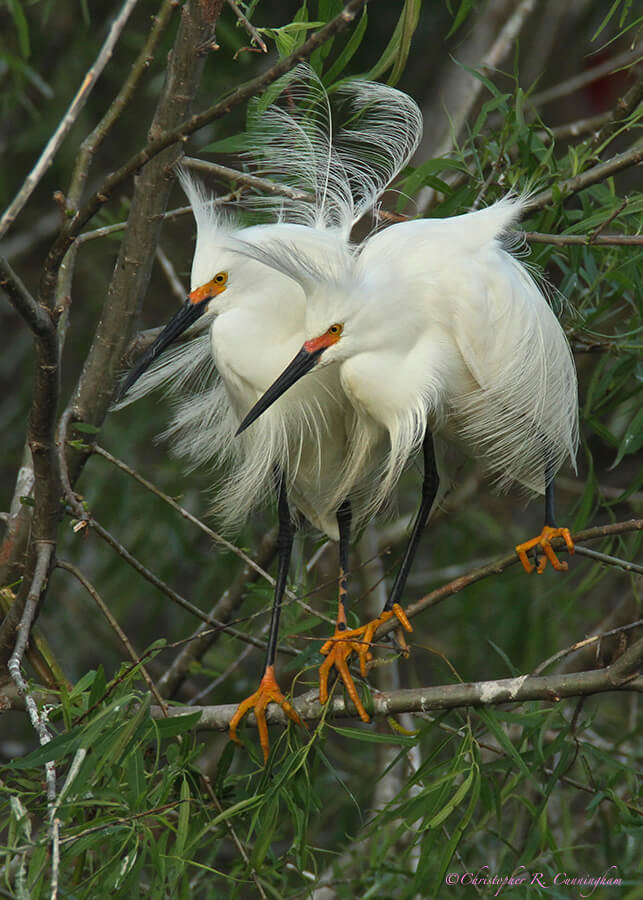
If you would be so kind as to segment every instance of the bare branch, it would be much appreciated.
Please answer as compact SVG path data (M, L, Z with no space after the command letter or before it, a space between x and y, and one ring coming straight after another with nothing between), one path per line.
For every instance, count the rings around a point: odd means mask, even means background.
M539 700L551 703L572 697L591 695L618 690L643 692L643 676L631 677L631 662L643 648L637 644L629 650L635 651L619 669L618 662L604 669L568 674L544 676L523 675L515 678L469 683L423 687L376 694L365 698L366 710L374 717L384 717L406 712L424 713L435 710L468 707L485 707ZM316 698L307 695L290 701L300 717L309 722L322 718L358 718L358 714L350 699L335 694L324 708ZM192 714L196 709L202 713L196 729L225 731L237 708L235 703L217 706L191 707L174 707L169 710L170 716ZM273 703L268 706L266 718L269 723L284 725L289 721L279 705ZM256 726L254 714L250 713L246 720L252 726ZM152 715L158 718L161 714L158 708L152 707Z
M632 572L636 574L643 575L643 566L639 565L635 563L602 553L578 545L574 550L578 555L593 559L597 561L613 567L619 568L627 572Z
M234 0L227 0L228 4L244 27L252 39L257 45L263 53L267 53L268 49L261 36L256 29L243 13Z
M470 572L429 593L419 600L404 609L410 619L428 608L436 605L448 597L454 595L470 585L490 576L499 574L509 567L519 563L517 555L513 552L487 565L477 568ZM626 533L643 529L643 519L630 519L630 520L592 528L575 533L572 537L575 544L613 535ZM375 639L379 639L397 627L397 621L393 620L386 623L377 630ZM552 542L557 551L565 552L564 541L556 539Z
M643 618L637 621L616 627L607 631L594 634L575 643L570 646L559 651L538 665L531 675L540 675L545 669L569 655L592 645L598 645L604 638L619 634L629 630L643 626Z
M266 643L253 637L214 618L205 612L175 591L141 563L108 531L104 528L92 517L87 515L83 522L100 536L107 543L133 568L149 582L178 605L197 618L216 630L223 631L244 642L265 650ZM296 656L298 652L282 645L278 651L287 655Z
M218 164L191 157L185 157L181 164L196 171L208 174L230 181L235 181L242 185L249 187L255 187L262 191L271 195L288 197L295 200L314 203L316 198L313 194L297 190L270 180L255 176Z
M543 208L552 202L555 192L565 198L578 192L593 184L601 182L620 171L640 164L643 159L643 149L638 145L590 168L578 175L562 181L553 188L548 189L529 198L525 205L525 210L533 210Z
M52 162L60 146L77 119L101 73L110 59L114 48L130 15L138 0L125 0L120 12L113 22L106 39L93 65L87 72L77 93L56 130L48 142L40 157L16 196L5 212L0 220L0 238L7 230L13 223Z
M98 445L94 445L93 451L133 478L147 490L161 499L185 519L193 524L209 537L212 541L237 556L249 567L273 586L276 582L268 573L241 549L216 532L211 529L167 494L158 488L125 463L114 456L106 450Z
M40 306L36 302L23 283L4 257L0 256L0 288L4 290L15 310L23 319L37 337L48 337L55 328L50 315Z
M48 297L53 289L52 280L62 257L84 225L108 199L113 190L132 174L142 168L161 152L174 144L179 143L204 126L224 116L232 109L258 94L308 56L331 37L351 24L366 0L349 0L343 10L326 25L316 32L291 54L260 75L232 91L215 105L174 127L168 128L104 181L101 187L81 210L77 213L52 246L47 257L41 290L44 297Z
M112 400L113 391L119 372L120 360L134 331L149 281L165 210L173 182L171 171L180 153L180 147L170 147L158 155L135 179L134 191L128 222L97 330L69 407L73 412L72 418L100 426ZM149 130L154 138L173 129L189 115L194 97L197 91L205 58L197 49L211 34L214 22L201 16L205 7L196 0L189 0L181 9L181 17L162 91ZM53 260L50 251L41 283L41 298L49 298L61 258L57 257L53 269L49 264ZM88 455L68 450L71 484L75 483Z
M74 170L72 181L66 200L69 207L75 211L80 201L91 162L94 155L120 117L129 102L140 79L148 70L159 42L177 6L175 0L163 0L158 15L153 17L153 24L147 38L118 93L101 120L84 141L82 142Z
M641 60L641 52L638 47L633 50L628 50L590 68L583 72L555 85L544 91L532 95L529 102L533 107L540 107L560 98L568 95L618 70L632 66Z
M135 649L115 618L94 587L77 567L68 562L59 559L55 563L56 567L71 573L83 586L94 601L112 629L116 634L123 645L130 658L135 665L139 666L141 674L152 694L161 708L167 713L167 706L161 696L153 680L141 660L140 656Z
M577 245L594 245L599 246L630 245L634 246L643 244L643 235L637 235L601 234L594 237L590 234L573 235L563 234L551 234L536 232L524 232L525 239L531 243L544 243L558 246Z

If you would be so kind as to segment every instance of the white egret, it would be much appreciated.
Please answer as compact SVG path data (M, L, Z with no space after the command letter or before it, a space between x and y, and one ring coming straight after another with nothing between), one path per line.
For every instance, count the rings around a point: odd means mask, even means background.
M537 546L545 552L537 567L541 573L548 558L556 569L565 569L550 546L552 537L562 536L571 552L574 547L568 530L555 524L553 479L564 459L575 460L578 420L576 375L570 349L560 324L528 269L502 247L501 238L524 208L524 199L507 197L486 209L450 218L417 220L392 225L366 241L358 254L345 259L342 271L308 258L293 246L288 253L282 244L246 249L247 254L298 282L306 293L305 340L296 356L240 424L241 434L307 372L337 371L341 386L356 415L334 504L350 495L366 461L381 460L376 492L369 500L374 512L390 494L410 457L422 447L425 465L421 504L404 558L382 617L354 633L360 648L350 646L351 633L344 633L346 655L356 649L363 664L375 628L394 612L401 619L399 603L419 538L435 499L439 481L434 454L433 433L452 440L476 457L502 488L516 482L529 492L545 493L545 524L540 536L515 548L527 572L534 571L526 553Z
M346 630L345 576L352 511L348 495L340 497L339 483L354 427L354 411L341 388L338 372L332 368L316 372L262 418L251 434L235 438L240 421L271 384L304 340L305 292L296 280L238 251L240 247L271 248L281 246L329 270L342 271L353 256L349 242L352 225L368 211L414 152L421 134L421 115L413 100L390 87L366 82L349 83L337 96L348 105L349 125L334 134L327 97L307 68L299 67L286 81L288 103L300 101L300 110L254 107L249 144L287 184L316 194L316 205L281 198L277 223L238 229L214 208L205 194L185 173L181 177L196 218L197 236L188 299L128 375L121 390L127 404L162 384L181 396L194 381L198 384L180 401L167 434L175 439L175 450L195 464L213 460L229 464L217 487L216 507L226 525L237 525L278 483L279 561L263 679L258 690L241 704L229 728L232 738L244 713L254 707L265 758L269 750L265 710L269 701L279 702L293 721L300 721L278 687L274 669L281 600L285 588L293 537L289 503L340 545L339 630ZM338 668L363 718L368 719L341 653ZM370 507L369 491L375 490L366 465L354 482L361 482L363 509ZM191 340L168 349L190 325L197 331ZM328 655L324 679L334 659L333 647L324 647ZM274 197L252 202L275 206Z

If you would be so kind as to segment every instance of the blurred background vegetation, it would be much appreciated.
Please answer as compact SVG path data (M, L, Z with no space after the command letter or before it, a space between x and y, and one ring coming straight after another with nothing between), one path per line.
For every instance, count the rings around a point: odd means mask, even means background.
M68 570L55 569L37 623L47 664L26 674L40 685L47 670L64 679L62 703L50 711L60 798L60 897L404 897L448 896L445 872L542 872L551 886L555 873L599 875L613 866L624 882L618 897L641 898L640 704L636 690L565 701L401 716L367 726L330 718L311 735L272 728L273 754L264 770L254 728L243 730L245 749L232 748L225 733L192 730L193 721L149 719L147 687L89 593ZM559 186L607 160L640 149L640 20L628 0L407 2L375 3L311 60L330 80L365 75L398 83L423 109L426 135L414 161L382 205L389 214L445 216L488 204L514 186L552 192L552 198L522 223L525 231L555 235L639 235L643 202L634 162L570 195ZM642 473L640 244L528 242L528 259L554 287L579 372L582 436L577 472L564 471L558 481L559 521L575 530L641 517ZM517 565L471 586L415 618L411 657L402 661L384 644L368 682L383 690L525 675L584 637L628 626L640 619L641 576L618 566L576 555L566 572L527 577ZM0 208L10 204L100 50L118 6L111 3L6 2L0 10L1 116ZM273 591L263 579L249 580L243 563L100 454L91 456L76 487L94 518L155 575L207 613L229 591L243 599L229 614L236 629L262 637ZM472 463L465 464L426 531L407 589L406 603L498 557L541 528L541 504L493 494ZM0 717L1 897L53 897L43 753L23 709ZM75 529L70 515L62 520L56 554L85 574L131 641L157 682L200 622L141 577L91 528ZM109 62L59 152L0 247L31 293L37 294L44 258L63 221L53 192L68 190L82 141L108 109L148 36L156 3L139 2ZM334 0L304 4L255 0L240 5L266 42L270 55L259 52L230 5L224 3L193 108L202 109L290 52L314 30L289 24L327 22L343 8ZM281 643L298 654L278 658L282 689L312 689L336 604L336 549L305 527L297 537L290 585L324 620L287 601ZM212 472L185 472L157 437L168 421L168 405L159 395L107 417L97 443L207 522ZM12 307L2 300L0 510L10 510L22 459L32 387L32 336ZM73 393L103 310L122 232L83 242L76 257L61 376L63 408ZM394 510L371 524L351 551L355 616L379 612L385 581L396 569L419 494L420 471L408 471ZM256 689L264 651L220 632L167 696L183 703L234 704ZM176 34L180 7L175 8L133 97L92 161L86 193L145 145ZM244 161L206 148L244 129L246 108L240 105L190 138L185 152L241 168ZM545 671L578 671L608 664L636 639L631 628L557 661ZM184 216L165 222L159 244L185 288L189 282L193 221ZM166 322L177 303L163 265L153 266L139 325L142 330ZM275 509L265 509L232 540L268 567ZM87 226L93 229L127 220L133 195L128 178ZM640 531L630 531L591 546L622 561L640 558ZM568 896L570 889L532 887L535 896ZM223 195L231 184L210 180L212 190ZM169 207L186 202L175 186Z

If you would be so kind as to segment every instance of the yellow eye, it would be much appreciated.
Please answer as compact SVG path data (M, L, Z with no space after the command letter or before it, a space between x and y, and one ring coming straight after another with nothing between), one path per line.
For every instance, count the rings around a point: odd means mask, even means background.
M221 272L217 274L212 279L214 283L222 285L226 283L228 277L227 272Z
M343 328L343 324L336 323L328 327L327 334L334 336L338 336L342 334Z

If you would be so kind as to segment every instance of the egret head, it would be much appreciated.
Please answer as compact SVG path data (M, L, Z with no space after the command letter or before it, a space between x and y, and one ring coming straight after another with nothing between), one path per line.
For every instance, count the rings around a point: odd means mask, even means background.
M206 282L191 291L184 302L154 341L147 349L129 373L118 391L121 399L164 350L173 343L194 323L204 314L216 312L213 301L225 291L228 284L228 272L222 269Z
M237 434L241 433L276 401L283 394L303 376L315 369L344 360L360 347L359 307L355 295L343 290L341 284L322 283L306 291L305 339L301 349L286 368L262 396L246 416L239 427Z

